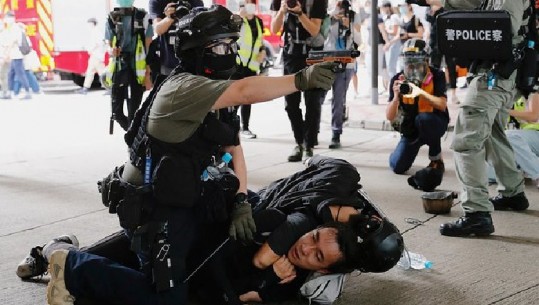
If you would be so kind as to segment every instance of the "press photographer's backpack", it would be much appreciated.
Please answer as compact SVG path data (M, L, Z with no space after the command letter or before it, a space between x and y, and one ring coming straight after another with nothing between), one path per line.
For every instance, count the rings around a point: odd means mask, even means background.
M329 274L325 274L314 272L307 279L300 289L300 294L308 300L309 304L324 305L330 305L338 299L341 295L344 287L344 283L347 278L347 274L339 273Z

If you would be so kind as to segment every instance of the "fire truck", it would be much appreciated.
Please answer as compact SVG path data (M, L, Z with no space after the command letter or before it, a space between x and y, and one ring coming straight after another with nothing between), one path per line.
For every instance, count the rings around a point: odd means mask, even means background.
M72 79L78 85L82 86L87 65L88 55L85 48L88 42L89 30L87 22L88 18L97 18L99 29L103 31L103 38L107 15L116 4L116 0L0 0L0 12L14 11L16 20L26 25L26 32L40 59L42 72L58 72L63 79ZM147 10L148 0L136 0L134 5ZM94 83L99 84L97 74Z

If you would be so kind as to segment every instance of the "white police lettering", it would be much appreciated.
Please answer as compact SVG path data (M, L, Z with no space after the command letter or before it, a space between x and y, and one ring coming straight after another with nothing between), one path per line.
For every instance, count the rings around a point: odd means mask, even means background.
M467 40L472 40L491 41L498 42L502 41L502 30L462 30L446 29L445 33L448 41Z

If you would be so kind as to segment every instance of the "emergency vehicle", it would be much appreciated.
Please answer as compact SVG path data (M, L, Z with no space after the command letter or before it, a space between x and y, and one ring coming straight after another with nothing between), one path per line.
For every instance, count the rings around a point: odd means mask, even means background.
M32 43L33 47L40 59L42 72L49 72L58 71L63 79L71 78L80 86L82 86L87 65L88 54L85 48L88 42L89 30L87 20L92 17L98 19L98 28L104 33L107 14L116 6L116 0L0 0L0 12L4 15L8 10L15 13L16 21L26 25L26 32ZM148 10L148 0L136 0L134 6ZM99 84L97 75L95 79Z

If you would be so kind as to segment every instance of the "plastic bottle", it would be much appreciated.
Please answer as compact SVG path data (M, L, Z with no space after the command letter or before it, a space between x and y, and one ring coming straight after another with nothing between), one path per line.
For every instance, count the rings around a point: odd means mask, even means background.
M210 164L204 171L201 176L201 180L204 181L211 179L216 176L219 175L219 172L227 171L229 170L228 165L232 159L232 155L229 153L225 153L222 157L220 163L215 162L214 164Z
M433 264L432 262L426 259L423 255L416 253L411 252L406 249L405 248L400 259L397 265L406 270L410 269L410 268L418 270L425 269L431 269Z

